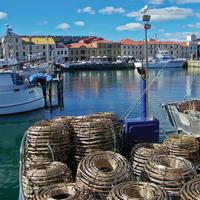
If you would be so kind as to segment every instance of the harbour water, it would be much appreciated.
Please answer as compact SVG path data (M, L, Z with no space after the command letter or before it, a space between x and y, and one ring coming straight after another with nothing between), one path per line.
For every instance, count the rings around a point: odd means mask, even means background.
M0 199L9 200L13 200L18 198L18 174L19 152L20 143L26 129L38 120L46 119L60 115L82 115L102 111L109 111L117 113L121 117L132 104L136 105L130 115L130 117L135 117L139 116L139 105L138 100L140 96L140 78L136 70L127 70L125 71L86 71L70 73L66 72L64 75L64 109L56 109L52 111L43 109L28 113L12 116L0 117ZM150 114L160 119L161 128L165 130L171 130L171 128L164 113L161 108L161 104L164 102L168 102L182 100L188 96L193 97L200 97L200 92L199 88L200 82L200 70L191 68L189 72L182 69L168 69L163 71L159 77L152 84L149 91L149 106ZM158 70L150 70L150 80L154 77L158 71Z

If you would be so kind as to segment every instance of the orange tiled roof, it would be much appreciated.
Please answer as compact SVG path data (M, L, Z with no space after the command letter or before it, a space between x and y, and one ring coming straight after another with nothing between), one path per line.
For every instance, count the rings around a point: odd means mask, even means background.
M72 48L82 48L80 47L87 48L95 48L95 47L91 45L93 44L80 43L73 43L71 44L67 47Z
M184 47L188 45L184 42L168 41L151 40L150 40L149 39L148 44L153 45L157 45L155 44L160 45L177 45L184 46ZM127 39L123 39L119 41L121 44L126 45L144 45L145 43L145 41L136 41L129 39L125 38Z
M109 43L107 44L112 43L117 43L119 42L114 42L110 40L99 40L95 42L100 43Z

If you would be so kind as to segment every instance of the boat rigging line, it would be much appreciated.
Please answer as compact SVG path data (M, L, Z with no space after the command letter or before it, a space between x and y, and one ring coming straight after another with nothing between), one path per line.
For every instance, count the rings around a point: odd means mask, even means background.
M149 89L150 87L154 82L155 81L159 78L162 73L167 65L167 62L157 73L153 79L152 79L150 83L148 83L146 89L145 89L137 100L135 104L134 101L129 107L125 113L124 114L123 116L122 114L121 120L123 120L127 118L130 114L132 111L133 109L134 111L136 107L141 100L142 98Z

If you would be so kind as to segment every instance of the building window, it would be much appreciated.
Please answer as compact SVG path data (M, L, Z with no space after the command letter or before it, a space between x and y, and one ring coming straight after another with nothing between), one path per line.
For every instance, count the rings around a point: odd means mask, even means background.
M29 48L30 51L32 51L32 45L30 45Z
M18 46L16 46L16 50L18 50Z
M72 56L74 52L73 51L72 49L71 52Z
M58 51L57 54L60 55L60 51Z
M17 53L16 51L16 57L20 56L19 55L18 51Z
M43 49L45 49L45 45L43 45Z
M85 54L87 52L85 50L81 50L80 52L81 54Z
M23 50L25 50L25 46L23 46Z
M76 55L78 55L78 50L76 50Z
M18 39L17 38L15 39L16 43L18 43Z
M43 53L43 57L47 56L46 55L44 51Z
M65 52L65 55L67 55L67 50L63 51Z
M63 55L63 51L61 49L61 55Z

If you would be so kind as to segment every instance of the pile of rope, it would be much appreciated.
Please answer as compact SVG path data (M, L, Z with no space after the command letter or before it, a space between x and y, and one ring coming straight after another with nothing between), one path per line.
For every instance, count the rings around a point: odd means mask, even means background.
M66 125L58 121L53 120L50 120L46 121L41 121L37 123L31 127L27 130L26 143L26 147L27 157L26 166L28 169L32 169L36 167L41 165L45 165L55 160L56 161L66 162L68 159L68 153L71 147L70 139L69 130L66 126Z
M114 186L119 184L120 183L124 183L128 181L132 178L132 169L126 158L119 154L111 151L97 151L93 153L92 153L87 156L79 163L77 172L76 181L80 186L81 187L86 188L91 190L95 193L98 198L105 198L113 187Z
M197 139L191 135L187 135L180 134L176 135L173 135L165 137L167 138L163 141L163 145L165 145L168 150L170 155L180 156L185 158L192 162L195 166L199 164L199 143Z
M200 200L200 176L198 176L198 177L194 179L187 182L182 188L180 192L180 199L183 200Z
M87 189L83 189L79 187L74 183L60 183L52 185L40 190L35 197L34 200L56 200L60 199L65 200L95 200L94 195L91 191Z
M59 162L53 162L49 164L44 166L45 165L27 171L25 175L24 174L22 179L23 183L23 190L26 197L33 197L36 192L37 194L37 190L41 189L41 188L49 186L49 185L62 182L69 183L72 181L71 171L67 165Z
M184 158L170 155L156 155L152 157L151 157L148 162L145 166L144 168L144 172L142 176L142 180L150 182L157 184L168 192L171 196L175 197L179 196L179 192L184 183L192 179L196 176L196 173L191 162Z
M139 180L140 180L142 172L143 172L145 164L147 163L149 158L150 158L154 155L165 154L167 154L167 150L166 149L163 145L154 143L142 143L135 145L132 149L130 156L130 163L133 169L133 173L134 173L136 179Z
M118 185L113 188L109 194L109 200L121 200L136 199L155 200L168 200L168 195L165 190L160 187L157 185L152 183L142 182L137 182L129 181L129 182L121 184Z
M112 121L108 119L98 118L94 119L87 117L84 118L72 120L71 124L73 128L72 139L73 147L74 163L75 169L78 165L78 164L82 159L84 157L90 153L100 150L114 150L115 148L115 132Z

